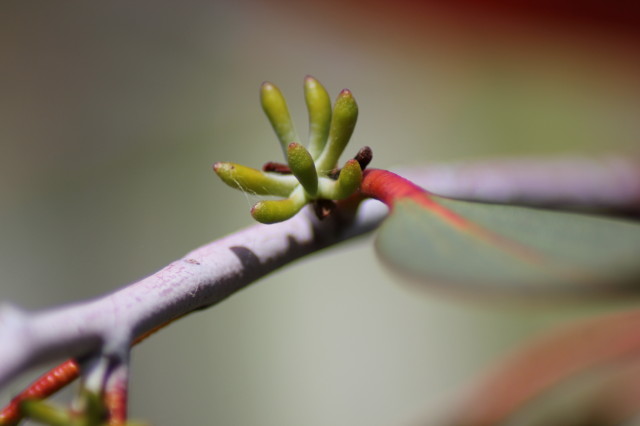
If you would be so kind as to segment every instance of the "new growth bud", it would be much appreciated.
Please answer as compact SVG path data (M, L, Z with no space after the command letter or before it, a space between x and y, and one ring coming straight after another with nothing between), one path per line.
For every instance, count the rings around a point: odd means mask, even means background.
M307 202L307 200L302 191L296 189L296 192L289 198L281 200L267 200L256 203L251 210L251 214L256 221L266 224L270 224L284 221L292 217L301 210Z
M340 200L348 197L357 191L362 181L363 170L371 159L371 150L366 147L359 152L355 159L347 161L343 169L336 169L337 163L353 132L358 114L358 106L351 92L346 89L339 93L332 111L329 95L323 86L313 77L307 76L304 81L304 93L309 116L309 149L300 144L283 95L275 85L267 82L263 83L260 90L261 104L279 140L287 161L287 165L269 162L262 171L232 163L221 162L214 164L215 173L229 186L259 195L268 195L286 197L285 199L260 201L252 207L251 214L256 220L263 223L274 223L289 219L308 203L313 203L321 218L333 210L321 206L336 205L330 200ZM335 169L335 174L330 173Z

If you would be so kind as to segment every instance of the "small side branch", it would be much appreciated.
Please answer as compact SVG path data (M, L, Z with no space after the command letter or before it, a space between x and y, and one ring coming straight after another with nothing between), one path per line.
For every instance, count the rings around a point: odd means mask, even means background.
M114 367L107 380L105 388L105 404L107 409L110 426L120 426L126 423L127 418L129 370L129 364L123 362Z

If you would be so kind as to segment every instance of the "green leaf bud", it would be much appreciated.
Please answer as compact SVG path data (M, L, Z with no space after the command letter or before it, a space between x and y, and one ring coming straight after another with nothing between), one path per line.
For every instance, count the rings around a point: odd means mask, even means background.
M363 178L363 174L360 166L357 160L351 158L340 171L340 175L336 181L328 178L321 178L319 193L321 198L334 200L338 200L346 198L353 194L359 187Z
M288 145L287 156L287 160L292 173L304 188L311 198L316 196L318 185L318 177L313 159L304 146L294 142Z
M332 113L331 100L327 91L318 80L311 76L306 76L304 82L304 94L309 116L309 151L312 157L316 159L320 156L328 138Z
M337 98L334 106L329 135L329 140L317 162L317 168L319 173L324 173L336 167L339 158L350 139L356 124L358 113L358 106L352 94L348 89L344 89L340 93Z
M268 82L264 82L261 87L260 94L262 107L270 122L281 144L283 150L286 156L286 150L289 143L299 140L289 113L289 111L284 97L278 88L273 84Z
M268 173L248 167L233 163L225 162L218 162L213 165L214 171L226 184L234 188L260 195L289 196L294 189L299 183L293 176Z
M299 191L295 191L290 198L279 200L267 200L256 203L251 210L251 214L256 221L266 224L270 224L284 221L292 217L301 210L307 202L307 198L305 197L301 186Z
M34 399L32 400L27 399L20 403L20 412L30 419L50 425L61 426L69 425L71 422L71 417L67 411L48 402Z

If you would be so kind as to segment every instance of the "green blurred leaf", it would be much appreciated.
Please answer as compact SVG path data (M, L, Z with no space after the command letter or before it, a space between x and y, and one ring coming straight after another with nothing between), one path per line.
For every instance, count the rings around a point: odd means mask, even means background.
M377 248L384 261L397 270L419 280L451 284L471 290L493 293L541 294L578 296L640 289L640 224L627 220L572 213L511 206L458 201L426 194L422 197L404 197L394 201L392 211L380 230L377 239Z
M26 400L21 403L21 410L27 418L52 426L68 426L72 421L71 417L67 411L48 402L37 400Z

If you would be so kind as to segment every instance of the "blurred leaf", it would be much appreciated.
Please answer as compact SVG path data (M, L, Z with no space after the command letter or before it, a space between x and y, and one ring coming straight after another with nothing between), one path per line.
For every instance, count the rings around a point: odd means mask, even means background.
M637 399L628 401L629 396L637 395L640 376L637 363L640 356L640 310L635 310L587 320L546 334L496 364L494 369L454 411L455 412L446 423L458 426L469 425L479 426L501 424L507 419L513 419L516 415L520 416L530 404L572 378L592 372L614 374L608 381L604 382L600 392L594 393L590 408L592 424L619 424L605 421L631 415L637 410ZM588 408L573 406L574 410ZM601 423L594 422L594 418L599 418Z
M590 215L511 206L460 201L434 196L426 193L396 198L389 216L380 229L377 240L377 248L384 261L401 272L419 280L441 282L458 286L474 291L508 293L523 295L542 294L579 296L597 293L620 293L632 290L640 290L640 224L631 221Z

